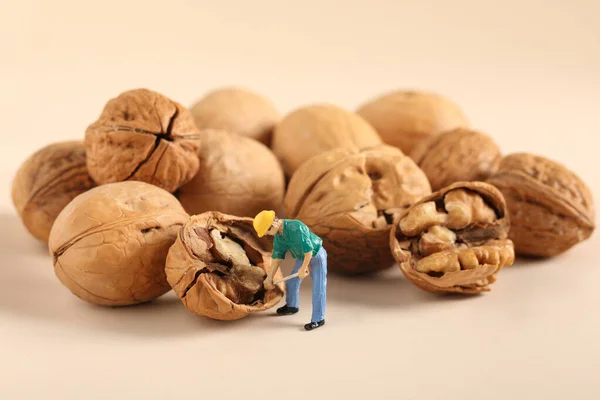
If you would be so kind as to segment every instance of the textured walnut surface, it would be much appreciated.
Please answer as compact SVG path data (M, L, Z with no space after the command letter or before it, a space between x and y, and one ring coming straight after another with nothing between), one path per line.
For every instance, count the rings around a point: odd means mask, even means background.
M221 131L202 131L202 147L199 153L200 166L199 171L193 179L178 190L177 196L188 213L199 214L208 211L216 211L239 216L253 217L262 210L267 209L280 210L283 199L285 186L284 174L278 161L270 149L253 139Z
M69 141L49 145L39 150L32 155L21 165L14 178L12 186L12 198L14 206L28 231L37 239L47 242L52 225L57 216L68 203L78 195L92 188L96 185L87 172L85 147L81 141Z
M455 182L464 181L483 181L496 171L501 160L500 149L490 136L473 130L460 128L442 133L422 142L414 148L410 156L426 174L434 191L445 187Z
M102 185L83 193L66 206L59 215L50 233L49 246L57 278L76 295L86 301L100 305L117 306L135 304L151 300L167 292L170 288L166 280L164 270L167 253L176 238L177 233L188 217L176 198L166 191L155 186L140 182L131 181Z
M169 283L188 310L196 314L219 320L234 320L242 318L253 312L260 312L273 307L282 299L284 291L283 283L277 285L273 290L265 291L263 281L271 267L272 239L267 237L258 238L253 229L251 218L242 218L215 212L207 212L190 218L180 231L176 241L169 252L166 264L166 275ZM281 278L281 272L277 271L275 279Z
M381 144L381 140L375 130L364 120L356 114L333 105L321 104L302 107L289 114L276 126L273 138L272 147L274 152L280 161L287 176L291 176L300 166L303 162L316 155L332 149L343 147L357 150L374 146Z
M190 112L179 104L158 93L144 89L139 89L125 92L108 102L98 120L87 128L85 136L88 170L93 179L100 184L130 180L142 181L153 184L172 192L193 178L198 169L197 151L200 145L199 134Z
M362 105L357 112L361 116L375 128L385 143L399 148L409 156L417 144L439 133L461 127L469 127L469 121L460 108L450 100L437 94L424 92L406 91L397 91L385 94Z
M394 147L382 145L378 147L362 151L347 149L336 149L320 155L310 160L298 169L290 181L284 202L286 217L300 219L322 238L329 255L329 268L333 271L348 273L369 272L389 267L394 263L389 250L389 233L394 216L431 192L427 178L411 159Z
M518 153L507 156L503 159L496 174L487 181L499 188L506 200L511 217L511 228L509 236L515 244L515 251L519 254L537 256L554 256L569 249L578 243L590 237L595 228L595 208L590 190L580 178L561 164L543 157L525 153Z
M511 265L514 261L514 251L512 242L507 239L510 224L505 202L500 192L491 185L481 182L457 182L424 198L403 213L393 226L390 236L390 244L392 252L404 275L421 289L432 292L473 294L491 290L488 286L496 280L496 275L504 266Z
M269 100L254 92L241 88L223 88L209 93L190 108L192 114L197 127L201 130L208 129L224 130L253 138L265 144L270 145L273 129L281 117L279 112Z

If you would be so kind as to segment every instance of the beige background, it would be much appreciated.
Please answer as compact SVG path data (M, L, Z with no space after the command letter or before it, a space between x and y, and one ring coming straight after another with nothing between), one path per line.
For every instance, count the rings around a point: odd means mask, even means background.
M81 137L87 125L97 117L106 100L129 88L149 87L188 105L212 87L231 84L243 85L268 95L283 112L312 101L328 101L353 109L369 97L394 88L430 89L457 100L478 128L493 135L505 152L532 151L562 161L589 183L596 198L600 198L600 174L598 165L600 84L600 7L598 1L464 1L280 1L60 1L0 0L0 104L1 126L0 189L1 250L0 277L0 399L181 399L321 399L600 399L600 302L597 234L565 255L547 261L523 262L502 271L491 293L475 298L440 299L413 288L395 268L383 276L354 280L330 276L327 326L309 334L299 329L310 317L310 285L303 285L301 313L284 319L262 314L233 323L219 323L194 317L170 294L149 305L118 309L91 307L72 296L55 278L45 248L27 235L16 216L9 198L10 180L21 162L32 152L50 142Z

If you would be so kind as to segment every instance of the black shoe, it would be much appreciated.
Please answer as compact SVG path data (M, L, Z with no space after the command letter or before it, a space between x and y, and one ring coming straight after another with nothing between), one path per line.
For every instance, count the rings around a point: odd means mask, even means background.
M282 315L291 315L297 313L299 310L299 308L295 307L290 307L286 305L277 309L277 314Z
M325 324L325 320L324 319L318 322L311 322L305 325L304 326L305 330L309 331L315 329L324 325Z

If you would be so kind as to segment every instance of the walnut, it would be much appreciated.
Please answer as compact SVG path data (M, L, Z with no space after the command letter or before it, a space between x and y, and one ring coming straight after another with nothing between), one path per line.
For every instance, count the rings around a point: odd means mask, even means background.
M190 218L179 232L175 243L170 250L166 262L166 275L169 283L188 310L198 315L220 320L236 320L246 316L250 313L263 311L273 307L282 299L284 292L284 283L279 283L273 290L265 291L263 285L267 273L271 267L272 242L268 237L260 238L254 232L251 218L242 218L216 212L207 212ZM277 271L276 279L282 278L281 272Z
M591 192L584 182L574 173L561 164L543 157L524 153L510 154L502 160L496 174L489 178L488 182L500 189L506 200L511 217L511 228L509 237L514 241L516 254L547 257L554 256L566 251L578 243L590 237L595 228L595 208Z
M282 165L286 176L290 177L300 166L304 162L313 156L335 148L344 147L357 150L367 148L381 144L381 140L373 128L358 115L333 105L320 104L302 107L287 115L276 127L273 137L272 148Z
M223 88L209 93L192 106L190 110L193 115L196 125L200 130L211 129L228 131L253 138L269 146L271 141L272 133L275 126L281 118L280 114L271 102L258 94L242 88Z
M95 183L90 177L87 171L85 149L82 141L68 141L49 145L39 150L29 157L20 167L14 178L12 186L12 199L15 207L23 223L29 232L36 238L47 243L52 225L57 216L68 203L78 195L94 187Z
M507 237L510 224L505 202L500 192L491 185L481 182L457 182L424 198L401 214L390 232L390 244L392 252L404 275L418 287L428 292L474 294L490 290L489 285L496 281L496 274L505 266L511 265L514 261L514 251L513 244Z
M199 134L190 112L179 104L155 92L144 89L139 89L125 92L108 102L98 120L88 127L85 136L88 170L93 179L100 184L131 180L142 181L153 184L171 192L192 179L198 170L197 152L200 145Z
M123 306L150 301L170 290L164 271L165 262L169 248L175 241L177 233L188 217L176 198L166 191L155 186L141 182L130 181L101 185L78 196L64 208L57 218L50 233L49 246L56 274L60 281L78 297L91 303L109 306Z
M394 218L421 198L431 193L430 187L425 175L410 158L394 147L382 145L376 148L362 151L341 148L327 152L313 158L298 169L290 181L284 203L286 217L300 219L322 238L329 255L328 267L332 271L351 274L375 271L393 266L393 259L389 249L389 234Z
M284 175L279 163L269 148L250 138L219 131L203 131L202 148L199 153L200 167L196 176L189 182L181 187L176 195L188 213L193 214L199 214L208 211L216 211L239 216L253 217L263 209L270 209L279 210L283 200L285 185Z
M479 132L463 128L459 128L454 130L442 133L422 142L414 148L410 156L426 174L434 191L460 181L483 181L493 174L497 169L502 157L499 148L490 136Z
M409 91L395 91L381 96L372 100L361 106L357 112L377 130L384 143L400 148L405 153L410 155L414 147L421 142L442 132L461 127L470 127L468 119L458 106L448 99L434 93Z

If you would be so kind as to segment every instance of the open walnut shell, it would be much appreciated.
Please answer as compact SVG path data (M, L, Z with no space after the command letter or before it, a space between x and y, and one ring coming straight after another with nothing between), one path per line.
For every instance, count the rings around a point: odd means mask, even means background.
M543 157L525 153L516 153L505 157L501 162L497 173L487 180L504 194L511 217L511 228L509 237L513 240L517 254L546 257L558 255L590 237L595 228L595 208L591 192L584 182L574 173L561 164Z
M286 217L301 220L309 226L313 232L322 238L329 255L328 268L332 271L352 274L370 272L387 268L394 264L389 249L389 233L395 216L431 192L427 178L411 159L394 147L382 145L368 150L336 149L314 157L299 168L290 181L284 204Z
M145 89L138 89L125 92L108 102L98 120L87 128L85 136L85 143L87 154L87 164L90 175L98 184L117 182L130 180L150 183L172 192L193 178L199 167L197 152L200 145L200 136L190 112L179 104L158 93Z
M496 275L504 266L511 265L514 261L514 250L512 242L507 238L510 224L505 201L501 193L494 186L481 182L457 182L424 198L403 213L393 226L390 236L390 244L392 252L404 275L418 287L428 292L474 294L490 290L489 285L496 281Z
M283 283L277 284L274 290L265 291L263 284L266 274L270 271L272 259L272 244L268 237L259 238L254 231L251 218L243 218L215 212L207 212L191 217L179 232L177 240L168 253L165 271L169 283L188 310L195 314L219 320L235 320L245 317L250 313L263 311L272 308L282 299L284 292ZM281 271L277 271L275 280L282 278Z

